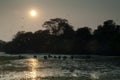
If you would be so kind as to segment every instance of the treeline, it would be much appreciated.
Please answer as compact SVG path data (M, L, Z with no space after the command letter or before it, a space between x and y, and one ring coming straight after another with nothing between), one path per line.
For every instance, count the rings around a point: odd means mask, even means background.
M0 51L3 52L4 51L4 47L6 44L6 42L1 40L0 41Z
M74 30L72 25L69 24L68 20L59 18L54 18L56 19L50 19L50 20L45 22L42 26L45 29L43 30L39 30L33 33L31 32L26 32L22 31L18 32L12 40L12 41L6 43L6 44L4 47L4 51L8 53L44 53L63 54L85 54L92 55L90 54L105 55L120 55L120 25L118 25L112 20L108 20L103 23L103 25L99 25L93 32L91 29L92 28L86 27L79 28L76 30Z

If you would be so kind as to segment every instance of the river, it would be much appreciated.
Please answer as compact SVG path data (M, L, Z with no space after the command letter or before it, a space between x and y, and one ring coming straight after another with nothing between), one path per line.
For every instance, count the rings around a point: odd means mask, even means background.
M51 58L44 59L44 56L48 56L46 55L36 55L37 58L33 58L34 55L32 54L25 54L23 55L28 57L27 58L21 59L10 59L9 61L9 57L13 57L12 56L16 57L19 55L9 55L2 52L0 54L1 58L4 56L6 59L1 60L0 63L0 80L120 80L120 62L119 57L107 56L92 56L92 58L85 58L81 57L78 59L79 58L74 58L70 59L71 55L51 55ZM67 56L67 58L65 59L59 58L58 60L58 56ZM22 53L21 55L23 56ZM7 59L6 57L7 55Z

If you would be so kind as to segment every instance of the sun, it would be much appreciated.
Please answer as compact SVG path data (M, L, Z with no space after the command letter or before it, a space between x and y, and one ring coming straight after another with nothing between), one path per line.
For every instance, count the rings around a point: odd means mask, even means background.
M37 16L37 11L35 10L31 10L30 13L31 16L33 17Z

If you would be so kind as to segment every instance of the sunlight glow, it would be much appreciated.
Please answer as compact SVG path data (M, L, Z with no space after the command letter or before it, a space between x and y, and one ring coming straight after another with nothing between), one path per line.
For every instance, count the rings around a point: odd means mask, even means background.
M31 16L33 17L37 16L37 11L35 10L31 10L30 13Z

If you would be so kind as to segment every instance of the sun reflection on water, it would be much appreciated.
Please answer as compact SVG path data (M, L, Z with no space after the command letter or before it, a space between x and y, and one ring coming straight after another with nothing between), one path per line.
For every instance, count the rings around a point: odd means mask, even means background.
M36 80L37 76L37 71L32 71L31 73L30 71L31 80Z
M38 60L34 58L30 58L29 60L28 58L28 69L30 70L30 74L29 75L31 80L36 80L37 76L37 72L38 64L39 61Z

